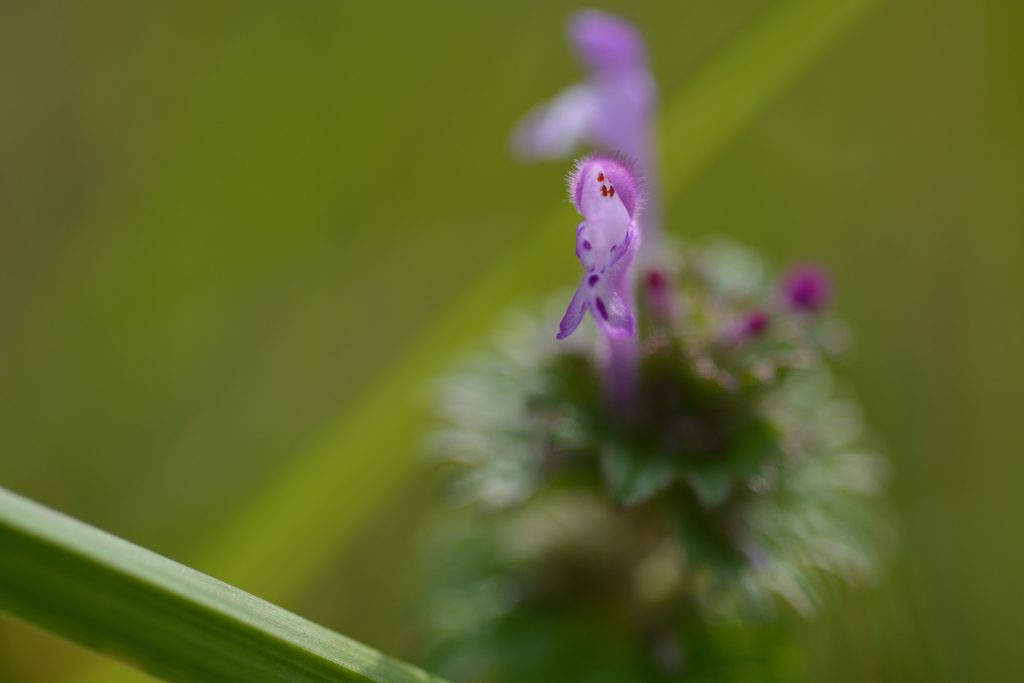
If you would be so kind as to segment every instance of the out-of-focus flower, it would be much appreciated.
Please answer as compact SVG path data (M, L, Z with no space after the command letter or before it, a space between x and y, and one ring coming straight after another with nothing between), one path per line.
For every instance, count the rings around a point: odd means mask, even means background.
M771 321L771 316L766 310L757 308L743 313L726 336L726 342L736 344L747 342L761 337L767 330Z
M793 267L783 276L781 284L781 291L785 304L792 309L813 312L818 312L825 308L832 300L834 288L831 277L825 269L815 264L803 263Z
M631 24L614 15L592 10L584 10L574 14L569 20L568 35L578 59L588 72L587 81L569 87L554 98L539 105L529 112L513 133L512 142L515 153L524 160L560 159L569 156L584 145L617 150L634 158L643 171L649 173L651 158L650 132L657 101L657 88L647 66L647 53L642 37Z
M587 270L560 324L558 339L565 339L578 327L587 309L591 311L599 327L612 338L630 337L634 332L635 322L630 305L621 294L640 240L635 224L642 198L640 180L630 161L621 157L604 154L596 154L580 159L570 180L570 195L577 209L585 220L578 225L576 233L576 255Z

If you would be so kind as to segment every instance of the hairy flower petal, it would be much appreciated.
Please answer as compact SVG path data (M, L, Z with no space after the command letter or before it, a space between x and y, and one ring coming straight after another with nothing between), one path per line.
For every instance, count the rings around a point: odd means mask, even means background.
M574 170L569 179L570 197L578 210L585 218L592 219L604 214L614 206L620 203L625 209L630 222L636 221L643 204L643 178L631 159L621 154L599 152L584 157L578 161Z

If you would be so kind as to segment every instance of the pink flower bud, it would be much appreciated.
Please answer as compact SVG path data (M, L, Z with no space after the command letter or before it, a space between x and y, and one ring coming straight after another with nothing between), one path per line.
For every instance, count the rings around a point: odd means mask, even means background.
M803 310L813 312L818 312L825 308L832 300L834 290L832 280L828 272L821 266L810 263L796 264L784 274L781 284L781 291L786 305L795 310Z

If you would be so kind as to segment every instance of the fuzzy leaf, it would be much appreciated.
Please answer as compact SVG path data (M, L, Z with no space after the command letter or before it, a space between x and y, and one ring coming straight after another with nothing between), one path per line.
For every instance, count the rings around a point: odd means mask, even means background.
M673 459L665 457L640 453L620 444L609 444L603 451L601 457L601 468L606 488L616 505L623 508L630 508L645 502L671 485L678 472L678 463Z
M729 474L735 477L744 478L763 474L764 464L772 462L778 462L785 457L780 434L776 428L764 421L757 420L748 422L738 433L729 455Z
M714 509L720 506L728 498L732 491L732 478L724 471L717 469L708 469L690 472L686 477L687 481L693 489L700 503L707 509Z

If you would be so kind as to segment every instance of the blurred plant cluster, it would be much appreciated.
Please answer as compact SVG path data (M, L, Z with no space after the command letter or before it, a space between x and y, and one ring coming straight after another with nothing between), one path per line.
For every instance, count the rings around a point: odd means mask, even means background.
M784 611L813 618L837 579L856 584L874 577L895 538L883 498L888 466L864 428L859 407L835 379L830 365L849 343L846 324L828 311L830 284L825 274L804 265L777 279L756 254L732 242L716 241L661 251L661 265L639 273L640 390L636 406L625 412L610 404L601 389L603 340L595 325L585 325L568 341L553 340L557 310L538 318L518 313L496 334L492 350L469 359L438 386L438 403L444 424L431 438L432 453L451 468L445 503L427 524L425 545L431 579L422 603L431 640L425 662L433 670L456 681L655 680L800 680L799 654L786 635Z

